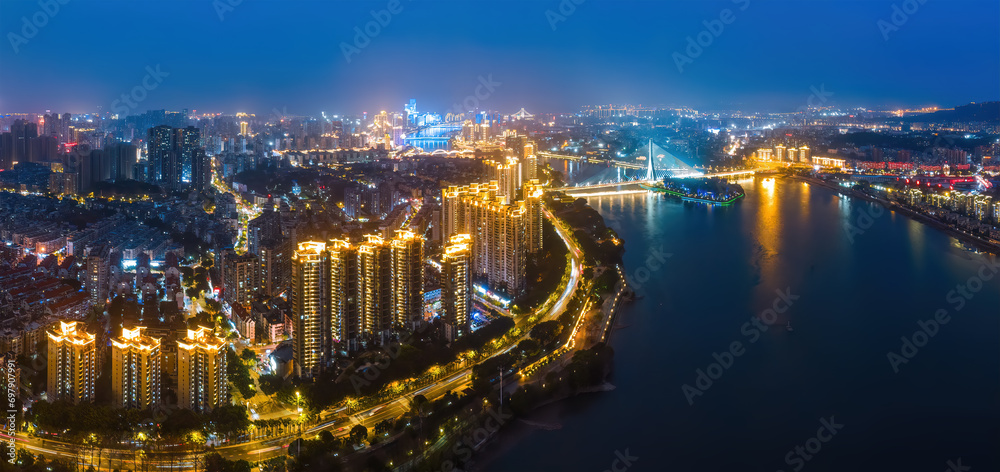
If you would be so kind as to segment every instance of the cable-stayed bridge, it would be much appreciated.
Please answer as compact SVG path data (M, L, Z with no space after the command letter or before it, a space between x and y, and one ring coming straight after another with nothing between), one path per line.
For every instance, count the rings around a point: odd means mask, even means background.
M575 183L570 187L583 188L632 182L636 183L657 181L670 177L680 178L701 176L703 173L668 151L650 140L649 145L639 154L645 162L588 159L587 162L598 165L607 163L608 167ZM544 152L539 154L544 157L574 160L582 160L576 156L567 156Z
M591 196L636 193L646 193L638 184L651 184L667 178L712 177L737 177L754 175L753 170L706 174L686 163L682 159L650 141L644 153L645 163L590 159L586 162L597 164L607 164L608 167L574 184L553 190L561 190L572 196ZM577 156L568 156L544 152L539 152L542 157L565 159L577 161L583 160Z

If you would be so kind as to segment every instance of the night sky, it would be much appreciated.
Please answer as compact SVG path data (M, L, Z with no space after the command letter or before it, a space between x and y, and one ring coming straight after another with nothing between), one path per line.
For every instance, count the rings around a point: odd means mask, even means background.
M1000 1L910 0L918 8L897 26L892 22L893 4L904 6L904 1L745 0L683 1L564 0L576 9L559 19L560 0L500 1L399 0L400 11L348 63L340 43L354 44L355 28L374 20L369 11L387 9L389 0L346 1L236 0L139 0L115 1L67 0L54 15L45 14L36 0L0 0L0 112L83 111L111 110L114 99L142 83L149 65L168 73L138 108L196 109L200 112L282 112L313 115L401 109L404 102L415 97L420 110L444 112L476 91L481 77L499 84L479 106L510 113L524 107L533 112L572 112L587 104L626 103L654 105L686 105L701 109L738 109L793 110L805 104L813 86L832 93L828 103L844 106L923 105L951 106L1000 97ZM719 35L679 72L677 62L691 38L706 30L705 21L718 20L726 8L732 13ZM24 16L48 21L25 43L18 40Z

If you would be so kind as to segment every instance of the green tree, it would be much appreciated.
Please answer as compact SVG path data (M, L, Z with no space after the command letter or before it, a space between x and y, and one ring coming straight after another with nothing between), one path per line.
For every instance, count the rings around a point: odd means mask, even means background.
M368 434L367 428L360 424L353 427L350 432L349 437L353 444L360 444L367 438Z
M259 377L258 381L262 392L266 395L271 396L276 394L283 386L283 380L278 376L274 374L266 374Z
M255 361L257 358L257 354L253 350L245 347L240 356L242 360L250 362L251 361Z

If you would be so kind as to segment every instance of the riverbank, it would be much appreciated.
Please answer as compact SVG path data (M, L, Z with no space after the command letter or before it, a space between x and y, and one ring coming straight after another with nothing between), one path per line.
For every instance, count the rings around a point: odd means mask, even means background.
M923 224L942 231L983 252L1000 255L1000 245L984 239L978 236L967 233L947 223L889 200L871 195L851 189L814 177L793 174L790 178L824 187L840 194L857 198L879 204L891 211L897 211Z
M662 193L675 197L680 198L685 201L724 205L729 205L742 198L746 195L741 193L727 200L714 200L701 197L694 194L686 194L661 186L640 184L639 186L645 190Z
M620 248L614 251L595 240L598 234L603 240L611 230L604 225L604 218L588 205L577 204L572 207L564 207L561 215L565 222L577 222L573 227L584 248L585 259L594 262L610 259L611 252L618 252L614 266L598 264L596 274L601 274L600 266L604 267L603 273L616 280L610 290L599 290L601 296L592 295L580 310L579 317L563 346L553 352L559 356L535 370L531 368L522 369L522 380L504 390L512 391L509 402L514 409L516 421L505 424L490 433L488 438L476 447L466 471L484 471L496 460L521 441L526 434L536 429L551 430L562 428L557 418L568 400L589 394L614 391L615 386L608 382L614 368L613 351L607 342L615 329L622 305L633 300L633 294L621 269L620 243L615 235L613 246ZM601 366L600 378L588 385L578 385L576 379L580 377L581 367L587 364L593 366L582 371L593 371L594 366ZM597 227L593 235L581 230L582 222L587 222L586 226ZM589 289L603 277L596 275L584 285ZM599 221L600 225L593 225L595 219Z
M612 195L588 199L627 245L625 268L639 296L621 312L610 343L615 350L612 392L576 396L535 411L527 417L535 426L515 420L477 460L476 470L487 472L611 470L616 451L639 458L636 470L644 464L667 464L678 470L769 472L786 467L784 456L815 433L820 417L847 425L805 468L835 470L861 456L878 469L915 470L956 453L955 444L962 444L963 463L997 464L998 454L989 439L995 437L997 376L984 375L999 368L996 306L1000 306L1000 285L987 284L957 312L946 299L949 291L973 278L982 266L982 258L958 249L956 238L890 211L872 221L853 244L845 236L844 223L858 224L858 210L880 210L861 200L850 203L824 188L783 177L745 181L746 198L725 210L644 195ZM901 336L911 337L940 307L949 311L952 320L896 373L886 358L888 351L899 352ZM776 320L777 329L755 330L752 320L783 296L796 299ZM736 341L745 349L716 380L698 374L716 363L728 361L722 353ZM710 381L711 386L692 398L687 393ZM971 388L949 389L951 383L971 382ZM663 262L650 257L658 253L670 254Z

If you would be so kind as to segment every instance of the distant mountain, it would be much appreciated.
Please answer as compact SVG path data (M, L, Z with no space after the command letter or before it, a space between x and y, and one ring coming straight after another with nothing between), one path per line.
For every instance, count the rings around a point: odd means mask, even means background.
M942 110L932 113L922 114L904 118L904 121L913 122L995 122L1000 121L1000 102L986 102L982 103L972 103L967 105L955 107L953 110Z

